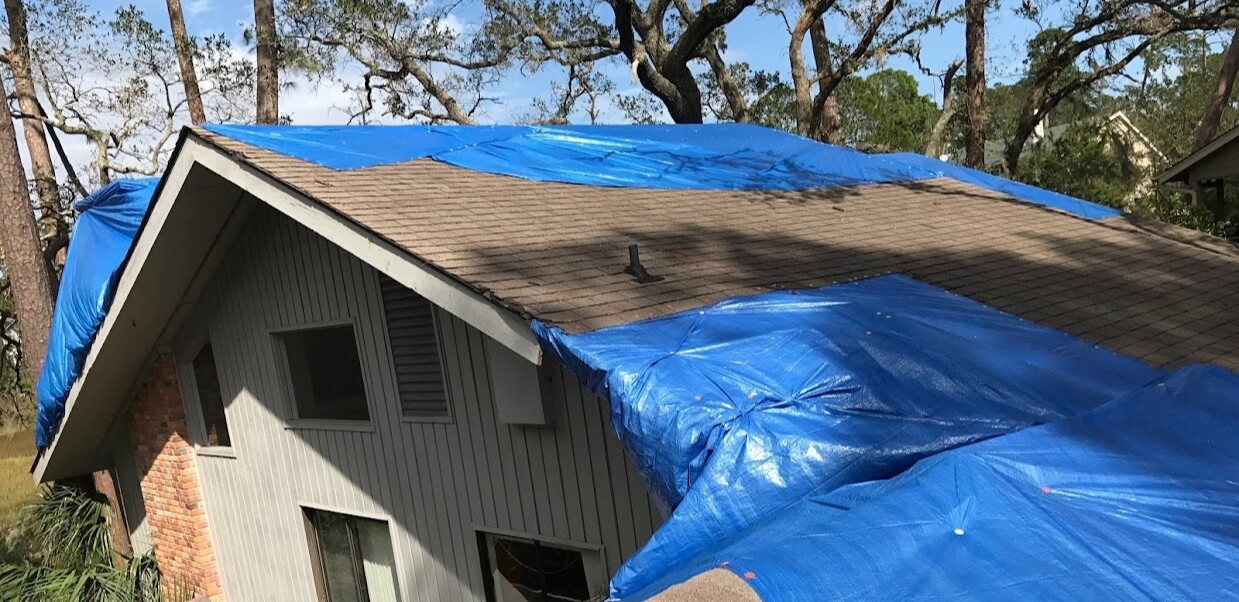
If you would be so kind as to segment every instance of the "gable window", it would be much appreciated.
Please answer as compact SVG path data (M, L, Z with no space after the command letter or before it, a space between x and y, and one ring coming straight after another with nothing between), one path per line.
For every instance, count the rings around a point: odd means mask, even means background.
M207 342L197 353L190 364L193 372L193 378L204 431L203 445L214 447L229 447L231 444L217 368L211 344Z
M393 549L387 522L309 508L305 512L315 578L320 602L395 602L399 599Z
M369 416L363 376L353 327L350 323L282 332L277 335L281 342L285 353L297 418L314 419L368 421Z
M484 533L479 533L479 544L482 548L487 599L491 602L513 602L586 601L596 598L591 592L601 592L603 583L594 583L590 580L600 569L600 559L596 553L555 545L532 539Z
M440 356L433 306L424 298L386 276L380 276L381 293L392 355L392 361L400 400L402 416L411 419L442 419L451 417Z

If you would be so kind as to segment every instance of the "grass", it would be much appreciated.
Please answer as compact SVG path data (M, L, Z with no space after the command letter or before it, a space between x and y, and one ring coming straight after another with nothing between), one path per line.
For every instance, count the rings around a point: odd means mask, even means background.
M18 512L21 508L37 499L37 489L34 485L30 470L34 455L33 436L32 431L29 428L0 433L0 535L3 535L17 518Z

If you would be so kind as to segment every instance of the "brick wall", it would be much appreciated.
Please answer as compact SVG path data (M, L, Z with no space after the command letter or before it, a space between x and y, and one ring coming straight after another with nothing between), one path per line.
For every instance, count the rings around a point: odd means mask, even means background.
M194 593L217 601L223 599L218 570L208 532L202 493L198 482L193 451L189 443L184 405L178 384L174 362L169 355L161 355L155 360L130 406L129 425L147 518L156 557L167 585L174 590L182 586L194 589Z

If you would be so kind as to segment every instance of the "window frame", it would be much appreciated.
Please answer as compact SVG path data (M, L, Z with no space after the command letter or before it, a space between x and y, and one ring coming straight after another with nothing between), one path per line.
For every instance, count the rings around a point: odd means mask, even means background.
M479 549L479 559L484 580L484 594L486 602L499 602L496 590L495 574L498 570L493 539L498 538L514 540L524 543L533 543L579 553L581 557L587 586L592 600L601 594L605 597L609 582L603 546L568 540L532 533L485 527L475 527L474 531Z
M377 302L376 309L381 318L381 331L388 361L387 371L395 394L396 411L401 423L420 424L454 424L454 415L453 390L448 368L447 357L439 306L424 296L390 277L380 272L374 280L374 291ZM404 412L404 403L400 395L395 353L392 345L387 307L383 294L383 278L388 278L396 285L406 289L412 294L421 297L428 305L431 318L431 327L435 342L439 373L444 388L445 413L441 416L407 416Z
M187 330L174 345L172 351L180 389L187 415L187 423L190 433L190 444L197 455L236 459L237 435L230 426L228 411L229 402L220 373L218 357L209 329L204 326L197 326ZM208 345L212 345L212 353L216 363L217 379L221 394L222 409L226 424L229 424L229 445L208 445L206 418L198 391L198 376L193 364L198 354Z
M362 357L363 353L362 336L356 319L351 317L339 319L311 322L268 328L267 333L274 351L280 374L280 387L285 401L288 420L285 430L331 430L373 433L376 410L376 404L371 392L372 388L371 379L366 363ZM349 325L352 331L354 345L357 352L358 365L362 378L363 397L365 401L367 415L367 419L319 418L308 418L300 416L290 360L285 340L286 336L293 333L331 328Z
M393 560L394 586L397 599L403 593L400 586L401 582L400 557L393 520L388 516L344 509L305 502L297 504L301 514L307 540L307 557L310 562L317 602L328 602L328 596L322 561L322 549L318 541L318 534L313 518L313 513L326 513L338 515L352 520L359 519L382 523L386 528L388 539L392 549ZM364 575L362 563L364 559L359 552L351 559L356 575ZM350 522L349 527L351 546L359 543L359 535L356 525ZM361 586L368 600L369 594L363 578Z

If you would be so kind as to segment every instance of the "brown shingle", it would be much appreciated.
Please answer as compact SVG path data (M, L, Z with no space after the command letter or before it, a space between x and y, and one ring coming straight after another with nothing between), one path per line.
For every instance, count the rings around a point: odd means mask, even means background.
M575 333L683 310L730 297L781 288L810 287L886 273L902 273L1155 363L1167 365L1209 361L1239 370L1239 317L1230 300L1239 292L1239 254L1231 244L1186 229L1126 217L1089 221L949 179L795 192L623 189L540 182L461 169L427 159L339 172L244 144L197 129L195 134L314 198L474 288L488 290L505 305ZM646 268L666 280L641 286L623 272L630 243L639 243Z

